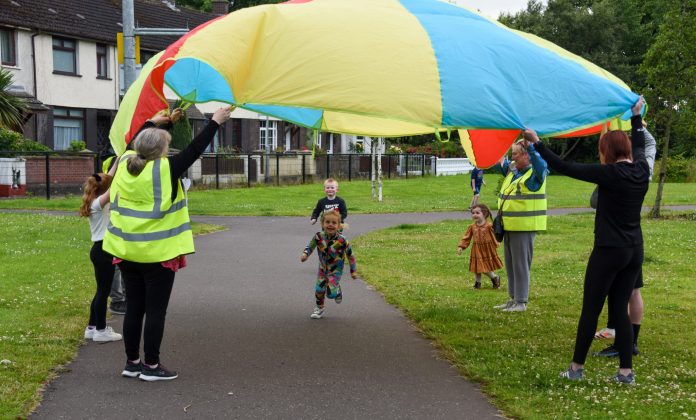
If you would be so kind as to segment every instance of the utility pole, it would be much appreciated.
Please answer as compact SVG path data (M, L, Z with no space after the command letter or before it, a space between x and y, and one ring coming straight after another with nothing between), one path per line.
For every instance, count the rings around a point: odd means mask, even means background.
M135 35L149 35L162 36L173 35L180 36L189 32L189 28L135 28L134 5L134 0L122 0L122 18L124 51L124 60L123 64L124 70L124 94L137 78L136 66Z
M124 92L126 92L136 78L135 60L134 5L133 0L122 0L122 8L124 51Z

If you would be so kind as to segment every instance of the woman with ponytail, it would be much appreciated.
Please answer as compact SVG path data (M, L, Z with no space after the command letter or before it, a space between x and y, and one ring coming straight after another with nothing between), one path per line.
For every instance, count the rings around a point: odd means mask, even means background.
M160 363L160 345L163 337L166 313L176 272L186 266L185 255L194 252L193 240L187 206L180 178L206 149L223 123L230 117L231 107L217 109L208 124L186 149L168 158L171 135L165 130L158 127L168 124L177 117L178 111L174 111L171 116L160 113L147 122L131 143L132 149L125 152L111 188L111 223L104 238L104 248L115 257L121 271L126 290L127 306L123 329L127 362L121 375L146 381L172 380L178 377L177 372L168 369ZM143 340L144 361L140 357L141 335Z
M90 253L90 258L93 264L97 286L96 291L91 303L89 321L84 333L84 338L99 342L119 341L122 336L106 325L107 300L111 289L115 269L110 255L102 249L104 235L109 223L109 190L116 167L114 164L108 174L96 173L89 176L84 184L83 189L82 203L79 212L81 216L88 218L91 232L91 239L93 243Z

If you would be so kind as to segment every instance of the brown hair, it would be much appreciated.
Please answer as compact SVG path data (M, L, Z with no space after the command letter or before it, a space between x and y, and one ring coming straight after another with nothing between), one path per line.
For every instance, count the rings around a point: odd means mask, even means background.
M338 209L333 209L335 210L330 210L323 212L320 218L322 225L326 217L333 217L335 216L338 220L339 224L342 223L342 217Z
M632 159L632 147L631 142L626 133L620 130L613 130L606 133L600 138L598 148L599 146L600 161L605 164L611 164L616 162L621 159Z
M82 202L79 211L80 216L87 217L91 215L91 203L98 197L109 189L112 179L110 175L102 173L94 174L87 178L83 186L83 191Z
M477 208L481 209L481 211L486 219L492 219L492 216L490 208L486 205L482 203L480 203L473 206L472 206L471 210Z

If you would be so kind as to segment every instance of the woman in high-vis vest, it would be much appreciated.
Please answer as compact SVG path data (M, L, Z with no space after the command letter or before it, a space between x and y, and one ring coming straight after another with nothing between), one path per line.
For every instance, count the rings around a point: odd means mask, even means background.
M166 130L156 127L171 122L169 116L159 114L147 122L131 144L133 150L127 150L120 159L110 192L111 222L104 237L103 249L115 257L121 271L126 290L127 306L123 328L123 335L127 360L122 376L139 378L146 381L177 379L178 374L164 367L160 362L160 346L163 336L166 313L176 271L186 266L185 255L195 252L186 200L180 178L210 144L219 128L230 117L231 107L217 109L208 124L186 149L174 156L167 158L171 136ZM142 333L144 360L140 360L140 339Z
M561 377L579 381L584 375L584 364L594 336L599 316L605 300L608 296L616 330L615 346L620 354L619 372L612 378L617 382L631 384L636 383L632 368L633 332L627 309L628 302L641 271L643 259L643 237L640 223L642 203L648 190L650 170L645 153L645 139L641 116L642 96L632 108L632 135L630 140L624 131L610 131L601 137L599 143L600 164L586 164L565 162L542 144L533 130L525 130L525 138L533 143L552 169L568 176L599 185L594 230L594 245L585 271L583 302L576 338L575 349L571 365L567 370L561 373Z
M543 158L535 151L533 146L528 147L525 141L518 141L512 145L512 164L508 163L506 158L501 159L501 171L504 177L498 201L498 208L502 210L505 232L503 243L506 274L508 278L508 302L494 307L506 312L521 312L527 309L530 284L530 276L536 232L546 230L547 207L546 194L546 185L547 165Z

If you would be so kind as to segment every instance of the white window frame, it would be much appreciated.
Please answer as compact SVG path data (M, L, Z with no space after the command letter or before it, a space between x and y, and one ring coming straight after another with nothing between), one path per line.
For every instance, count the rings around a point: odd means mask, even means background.
M259 120L259 140L260 150L266 150L266 140L270 134L271 143L269 150L274 152L277 148L277 135L278 121L274 120L265 120Z

